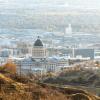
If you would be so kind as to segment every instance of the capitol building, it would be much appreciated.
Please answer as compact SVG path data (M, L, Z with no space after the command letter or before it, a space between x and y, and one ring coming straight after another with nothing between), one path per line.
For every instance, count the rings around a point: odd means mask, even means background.
M40 38L39 39L39 36L33 45L31 52L32 50L32 55L29 57L19 58L13 59L15 64L17 65L17 73L28 74L28 73L37 74L44 74L48 72L53 72L55 73L61 71L64 67L68 66L68 61L67 57L51 56L53 57L48 56L48 52L46 48L44 46Z

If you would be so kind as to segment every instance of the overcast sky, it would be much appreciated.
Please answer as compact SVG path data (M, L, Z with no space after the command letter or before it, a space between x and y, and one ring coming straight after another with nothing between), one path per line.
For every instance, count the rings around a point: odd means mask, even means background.
M53 6L72 7L87 8L91 8L89 9L93 8L100 9L100 0L0 0L0 8L10 8L25 7L34 7L35 5L38 6L50 6L48 7L52 6L51 7Z

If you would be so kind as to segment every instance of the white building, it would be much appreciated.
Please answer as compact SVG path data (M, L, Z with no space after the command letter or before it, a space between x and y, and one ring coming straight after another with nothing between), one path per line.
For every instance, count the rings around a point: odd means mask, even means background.
M11 58L13 61L14 59L14 61L17 66L17 72L23 74L33 73L34 74L46 74L48 72L52 72L56 73L69 66L70 62L71 61L75 62L77 61L81 62L80 61L90 60L90 58L88 57L83 58L82 56L78 56L74 58L71 58L67 56L48 56L48 52L46 48L44 47L42 42L39 37L38 38L35 42L31 51L32 51L32 55L30 57L30 55L26 57L20 58L22 57L18 58Z
M65 29L65 33L66 37L67 35L71 35L72 33L72 27L70 23L67 28Z
M94 54L94 58L95 60L99 60L100 62L100 50L95 50Z
M63 67L67 67L68 65L68 59L64 57L55 57L57 56L53 57L55 56L51 57L48 57L47 50L48 49L44 48L43 44L39 37L38 38L35 42L32 49L32 55L31 57L19 58L15 59L17 58L12 58L16 64L17 65L17 69L18 73L26 74L30 73L37 74L44 74L48 72L55 72L55 73L60 71Z

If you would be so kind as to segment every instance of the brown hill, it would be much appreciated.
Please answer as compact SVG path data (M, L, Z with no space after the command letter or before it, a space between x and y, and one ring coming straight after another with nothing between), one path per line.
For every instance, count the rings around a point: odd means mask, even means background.
M11 75L4 74L0 74L0 100L100 100L99 98L92 94L87 92L87 91L77 89L70 87L66 87L53 85L41 83L36 83L28 78L27 77L23 77L15 76L16 77L18 78L14 78L14 77L13 75L13 79Z

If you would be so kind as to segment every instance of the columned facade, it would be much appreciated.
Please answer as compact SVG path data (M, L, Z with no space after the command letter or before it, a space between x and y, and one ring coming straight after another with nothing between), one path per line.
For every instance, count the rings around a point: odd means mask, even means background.
M46 58L46 49L42 47L36 46L35 48L35 45L32 51L32 58Z
M21 59L23 60L18 60L16 61L15 59L15 63L20 67L18 68L19 70L18 72L20 73L20 68L24 75L25 74L31 73L38 74L46 74L48 72L55 72L55 73L60 71L63 66L63 69L66 65L67 67L68 61L69 60L59 57L48 57L47 55L46 48L44 48L42 42L38 36L38 38L35 42L32 49L32 57Z
M35 59L33 58L37 59L35 58L42 59L46 58L46 50L43 46L42 42L39 38L38 36L38 38L35 42L32 50L32 58Z

